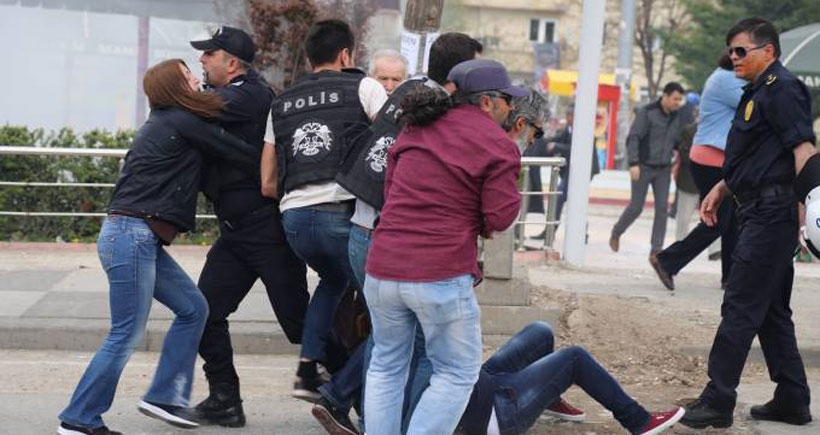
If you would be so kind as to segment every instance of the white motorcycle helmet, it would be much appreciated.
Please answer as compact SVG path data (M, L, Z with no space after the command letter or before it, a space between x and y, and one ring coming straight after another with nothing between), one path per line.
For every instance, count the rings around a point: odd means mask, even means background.
M806 198L805 203L806 204L805 225L803 233L803 237L808 248L816 258L820 258L820 229L820 185L811 190Z

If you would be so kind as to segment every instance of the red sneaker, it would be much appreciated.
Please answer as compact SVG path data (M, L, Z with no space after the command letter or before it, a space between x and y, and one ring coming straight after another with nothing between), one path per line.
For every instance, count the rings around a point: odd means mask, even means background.
M561 398L560 398L545 410L544 414L561 419L561 420L575 422L583 422L585 419L585 413L582 411L570 405Z
M675 424L682 418L685 412L682 407L678 407L672 410L664 412L650 413L650 421L637 433L640 435L655 435L661 433Z

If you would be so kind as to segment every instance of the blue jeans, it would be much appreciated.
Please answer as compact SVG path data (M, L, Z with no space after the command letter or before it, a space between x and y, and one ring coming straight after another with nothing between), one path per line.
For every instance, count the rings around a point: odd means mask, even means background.
M361 388L362 397L364 392L363 385L370 362L374 345L373 338L371 334L365 343L351 356L347 365L341 372L335 374L331 382L319 388L323 395L335 406L340 409L349 410L353 402L353 398L349 393L358 392L357 388ZM402 433L406 432L412 414L429 382L432 372L432 366L426 355L424 334L421 328L417 328L407 384L405 392L402 426ZM365 269L367 256L371 243L371 233L354 224L350 232L348 251L353 272L359 286L363 289L366 273ZM347 366L359 369L361 374L358 378L351 372L347 370ZM360 417L360 426L364 427L364 419Z
M322 395L337 408L346 412L352 407L357 396L364 395L364 382L371 358L374 345L373 336L369 335L365 343L361 344L351 356L346 364L330 381L319 388ZM406 431L411 416L424 390L429 384L429 380L432 373L432 366L426 356L423 331L418 327L414 341L413 354L410 367L410 376L405 391L402 433ZM353 224L350 233L348 251L354 277L359 285L363 287L367 254L371 243L371 233ZM360 427L364 427L363 412L359 412L360 418Z
M472 289L473 278L470 274L434 282L402 282L383 280L367 275L364 292L369 305L375 343L366 382L365 417L368 432L381 435L400 435L404 397L417 323L424 329L426 350L433 369L429 387L425 389L412 416L407 430L407 434L452 434L466 406L479 373L482 351L480 324L480 311Z
M352 225L350 231L348 245L348 254L353 276L355 280L358 289L363 289L364 285L366 270L366 260L372 240L372 234L364 229L356 225Z
M208 307L205 298L187 274L169 255L143 219L120 216L109 216L103 224L97 243L98 254L109 281L110 288L109 299L111 314L111 328L104 342L94 356L74 392L69 405L59 416L60 421L80 426L94 428L104 425L101 416L110 408L122 370L143 337L152 301L156 299L174 312L175 318L166 336L154 379L143 400L155 403L187 407L190 396L194 366L199 342L208 314Z
M577 385L598 402L612 412L621 425L633 433L644 427L650 418L649 413L634 400L626 394L614 378L583 348L576 346L569 347L553 352L554 342L552 330L546 323L537 322L527 326L512 338L484 363L482 370L489 374L496 386L494 402L500 433L505 435L522 434L532 426L545 409L557 400L571 385Z
M352 273L347 251L349 235L351 226L350 222L351 212L322 211L306 207L287 210L283 212L283 225L288 243L299 258L318 273L320 280L310 301L305 317L302 339L301 357L315 361L326 361L328 340L334 314L343 294L352 278Z

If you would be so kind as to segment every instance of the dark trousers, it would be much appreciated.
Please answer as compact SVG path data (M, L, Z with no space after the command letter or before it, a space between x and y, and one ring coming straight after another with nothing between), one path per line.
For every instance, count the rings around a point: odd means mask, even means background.
M718 226L710 227L701 222L683 239L672 244L658 254L658 259L663 268L671 275L675 275L706 249L719 237L721 237L721 253L722 269L721 282L725 283L729 276L729 271L732 264L732 254L735 247L737 236L735 209L735 202L729 198L723 202L718 210ZM721 168L706 166L691 162L691 169L692 176L698 188L701 201L723 177Z
M526 157L544 157L548 156L546 148L546 143L542 140L536 140L533 144L526 148L522 155ZM529 191L542 191L542 184L540 166L530 166L528 171L529 181ZM529 198L527 213L538 213L543 214L545 211L543 197L534 195Z
M360 399L362 395L364 354L366 350L368 339L360 343L342 368L334 374L330 381L319 387L320 393L335 407L348 412ZM357 405L357 412L361 413L361 409Z
M348 254L348 244L351 222L352 208L341 211L330 211L307 207L286 210L283 214L283 224L288 242L298 257L306 262L318 274L320 279L305 315L302 345L300 356L306 359L328 363L330 358L328 353L330 349L332 321L337 308L353 277Z
M229 331L228 316L236 310L257 279L261 279L265 286L270 303L281 327L290 342L299 343L301 339L304 319L310 296L307 290L306 269L305 263L298 259L285 240L278 210L271 208L254 212L259 217L230 229L222 225L220 236L209 252L198 285L208 301L210 313L199 347L199 353L205 361L203 368L210 383L239 382L233 363L233 352Z
M620 237L642 213L650 184L651 185L654 197L654 218L651 239L651 252L656 252L662 249L666 232L668 199L671 177L671 167L656 167L640 165L640 178L636 181L631 181L631 197L630 202L612 229L612 236Z
M722 320L718 328L709 357L708 372L710 380L701 396L713 408L726 412L732 411L736 403L736 391L753 339L757 336L764 354L771 380L777 384L774 399L778 409L796 409L810 404L810 395L802 360L797 347L790 303L794 271L792 258L796 244L796 234L798 229L797 204L794 195L782 195L778 197L759 198L738 207L739 225L738 240L721 308Z
M568 173L567 176L562 176L559 182L558 186L558 190L560 193L560 195L555 197L556 203L556 221L560 221L561 216L563 207L568 197Z
M494 405L501 434L508 435L525 433L535 422L548 406L555 402L571 385L577 385L598 402L612 412L621 425L633 433L645 426L650 418L649 413L633 399L627 395L614 378L583 348L576 346L564 348L554 352L554 340L551 328L543 322L536 322L527 326L513 337L482 365L482 370L492 376L496 386Z

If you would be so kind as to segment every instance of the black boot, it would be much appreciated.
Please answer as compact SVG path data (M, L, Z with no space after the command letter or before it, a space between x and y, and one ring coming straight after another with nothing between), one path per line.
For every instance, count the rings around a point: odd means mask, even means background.
M778 406L773 400L763 405L751 406L751 415L753 419L758 420L776 421L794 425L805 425L812 421L812 417L808 406L803 406L791 408Z
M685 413L679 422L684 425L696 429L704 429L710 426L717 428L727 428L732 426L733 422L733 411L723 412L713 408L702 399L699 399L685 407Z
M246 420L242 405L242 401L240 397L238 384L230 383L215 383L210 385L210 395L195 407L195 411L197 415L204 423L229 427L236 428L245 426Z

